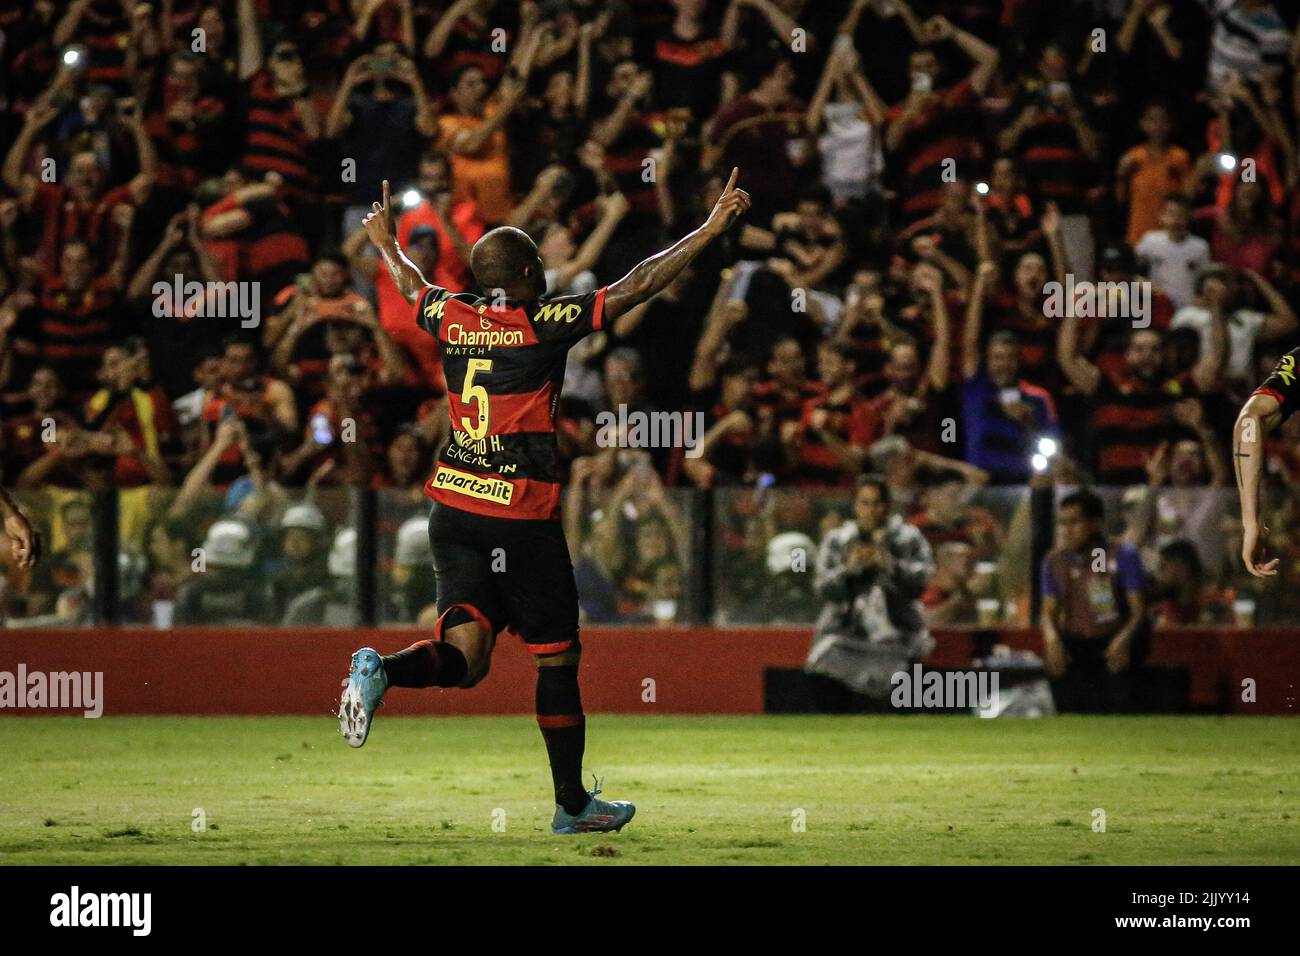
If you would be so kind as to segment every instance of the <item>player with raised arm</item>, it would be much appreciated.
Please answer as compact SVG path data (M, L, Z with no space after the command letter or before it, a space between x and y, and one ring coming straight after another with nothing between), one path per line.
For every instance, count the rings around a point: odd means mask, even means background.
M1276 576L1280 559L1266 560L1263 550L1267 530L1260 517L1259 499L1260 481L1264 460L1264 437L1300 408L1300 385L1296 384L1300 371L1300 347L1283 356L1272 373L1251 395L1241 410L1235 424L1233 438L1233 458L1240 499L1243 528L1242 558L1247 570L1256 577Z
M35 566L41 555L41 541L39 533L31 524L4 488L0 485L0 514L3 518L4 531L10 540L11 555L20 568L29 568Z
M387 180L363 225L402 294L416 305L416 323L438 342L448 390L451 438L440 452L424 491L433 501L429 525L437 587L438 616L432 637L388 656L368 647L355 652L339 709L340 730L351 747L365 744L376 708L389 687L472 687L487 675L496 636L507 628L519 636L537 661L536 714L548 753L557 807L551 829L557 833L619 831L636 813L632 803L601 801L580 782L586 730L577 676L580 650L576 583L559 516L561 485L554 421L568 350L575 342L663 290L690 262L750 207L750 196L736 187L736 168L704 224L667 249L640 263L619 281L590 293L541 299L546 287L543 264L532 240L518 228L502 227L489 231L472 247L470 268L487 297L451 292L428 282L397 245Z

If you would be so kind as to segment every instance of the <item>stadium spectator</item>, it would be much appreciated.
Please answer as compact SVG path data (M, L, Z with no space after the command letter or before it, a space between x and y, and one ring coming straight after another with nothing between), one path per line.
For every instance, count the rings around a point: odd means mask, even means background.
M347 67L324 124L324 138L337 141L340 152L360 170L381 170L394 183L404 184L415 180L423 141L436 135L438 128L433 106L414 61L403 55L398 42L382 41L370 52L354 58ZM368 209L374 187L362 176L355 176L350 184L343 228L346 235L357 228Z
M137 107L122 111L121 118L131 131L137 152L138 174L127 183L107 190L106 173L95 151L78 152L67 160L66 186L50 181L51 168L47 159L40 176L24 170L36 138L59 114L54 102L71 84L71 74L65 69L47 93L24 115L24 125L6 155L2 178L6 187L19 195L21 207L40 227L40 242L34 254L47 269L60 264L66 244L73 241L83 242L98 265L108 265L122 254L122 247L129 242L130 215L117 212L124 207L133 210L147 200L156 178L156 151L142 124Z
M988 471L994 484L1020 484L1028 479L1030 459L1040 437L1061 438L1055 405L1050 393L1040 386L1021 377L1021 343L1015 333L1004 329L989 336L981 364L978 345L982 312L982 288L995 267L987 262L981 269L971 300L971 310L963 329L963 386L961 396L961 410L964 427L964 459Z
M282 289L291 284L299 273L307 268L311 252L308 240L281 191L285 183L283 175L274 169L266 171L260 180L255 179L251 168L231 167L212 190L204 190L204 194L217 193L201 214L201 235L226 280L243 279L263 284L269 289Z
M1144 233L1135 244L1134 251L1140 270L1178 307L1188 304L1192 299L1194 285L1198 277L1210 264L1210 248L1205 240L1190 233L1191 216L1190 203L1187 197L1179 193L1171 193L1165 196L1160 218L1160 228Z
M877 702L888 699L892 675L927 655L933 646L922 612L921 596L934 568L931 549L919 531L891 512L888 486L877 476L864 476L858 486L853 503L853 519L828 533L818 547L815 588L823 605L804 670L832 679Z
M901 194L900 213L906 223L920 218L938 208L945 161L951 161L958 170L975 165L982 159L977 131L979 127L978 100L988 92L999 62L999 52L969 32L957 28L941 15L921 23L907 3L894 0L893 6L903 18L915 42L923 46L909 55L909 93L904 101L890 108L884 142L891 170L896 173L897 188ZM952 41L976 64L968 76L952 85L940 87L941 62L932 45ZM881 8L873 6L878 15Z
M435 233L437 254L432 267L425 274L436 284L456 292L468 290L472 282L469 266L469 251L485 230L480 205L470 196L457 197L451 163L446 153L435 152L422 155L418 164L418 184L419 201L403 213L398 223L398 238L404 249L420 241L414 233L421 227L427 227ZM379 271L374 280L377 289L392 288L392 280L383 269Z
M706 169L716 165L728 169L739 166L750 171L747 178L754 201L752 220L766 223L778 213L793 208L798 196L798 186L813 158L802 120L808 106L790 90L797 76L785 52L764 50L753 57L752 82L748 91L723 106L710 123L709 140L702 161Z
M191 384L197 360L219 345L225 333L207 307L217 304L217 296L209 296L207 283L219 283L222 279L219 265L210 254L199 233L199 210L196 204L172 217L154 251L141 263L126 290L127 303L138 318L135 327L151 354L168 356L168 361L156 363L153 370L160 386L168 396L178 397ZM205 283L203 295L187 294L186 285L196 280Z
M450 154L455 199L474 199L488 224L506 222L513 207L508 161L509 143L506 122L522 99L540 35L535 31L515 46L516 53L495 94L490 93L489 84L480 67L471 64L460 68L453 78L449 90L449 109L439 117L439 146Z
M302 503L286 509L279 523L278 554L271 560L263 563L262 570L270 582L274 618L285 617L290 605L309 592L326 587L329 581L326 569L326 545L328 530L324 514L314 504Z
M20 489L48 486L70 488L80 487L79 477L60 452L59 443L61 437L69 436L80 426L64 405L64 392L61 380L53 368L41 366L33 373L26 394L30 404L30 412L7 416L0 426L0 463L6 485Z
M372 481L372 487L402 491L416 502L422 502L421 492L427 478L430 462L430 450L423 434L415 424L408 423L399 427L390 440L381 464L374 474Z
M191 576L178 589L173 619L175 624L218 626L267 624L272 622L273 606L268 584L255 570L256 546L252 532L242 523L232 520L221 520L212 525L200 547L204 570Z
M748 249L767 254L766 267L781 276L791 289L817 290L825 288L844 264L847 252L841 227L831 214L831 192L819 185L809 189L799 199L793 212L778 213L773 219L770 231L751 226L743 231L741 241Z
M993 161L988 185L988 193L982 197L978 193L972 201L983 206L987 227L992 230L991 237L999 254L999 262L1003 271L1012 272L1021 255L1037 245L1042 239L1033 201L1025 189L1023 178L1013 157L1000 155Z
M1171 424L1200 414L1200 396L1217 390L1227 354L1227 333L1221 310L1215 310L1211 348L1202 355L1193 370L1177 377L1166 377L1162 365L1160 333L1148 328L1131 331L1125 355L1125 371L1117 378L1107 375L1078 353L1078 318L1071 309L1062 323L1057 355L1062 369L1073 386L1091 399L1092 409L1088 424L1091 445L1096 451L1096 474L1101 484L1141 484L1145 477L1145 465L1164 436L1165 429Z
M1044 645L1044 660L1058 708L1063 711L1129 711L1140 702L1135 699L1132 676L1142 666L1147 650L1146 603L1141 558L1134 546L1108 541L1102 533L1104 509L1101 499L1088 490L1071 493L1060 500L1057 511L1058 548L1045 559L1040 573L1043 601L1040 619Z
M1191 170L1191 158L1183 148L1170 142L1171 118L1167 107L1161 103L1150 103L1143 111L1140 122L1143 142L1130 148L1120 159L1115 176L1117 202L1128 207L1128 221L1126 240L1130 246L1136 246L1146 233L1162 228L1172 231L1175 220L1171 220L1161 206L1167 196L1185 190Z
M1232 623L1233 610L1231 595L1207 580L1197 549L1190 540L1176 539L1164 545L1159 552L1159 560L1155 576L1155 593L1152 608L1154 625L1158 627L1179 626L1212 626Z
M113 458L114 485L122 489L147 484L170 485L171 476L166 457L174 457L179 449L179 427L172 408L161 388L142 388L149 354L137 340L124 345L111 345L104 352L99 378L104 387L95 393L87 402L84 418L92 439L101 435L107 437Z
M970 588L975 565L973 549L962 541L951 540L941 544L934 550L935 562L934 573L921 597L926 625L932 627L969 626L977 622L976 598Z
M818 374L826 390L823 394L807 401L797 428L790 436L787 452L791 459L793 483L803 486L851 486L860 472L870 444L880 435L881 427L870 402L854 392L854 358L848 347L840 343L825 342L818 349Z
M901 342L890 349L884 373L888 386L870 404L881 425L880 435L901 435L914 447L937 453L943 443L944 394L948 380L949 350L949 327L942 289L942 280L936 270L926 276L922 288L930 295L935 323L935 340L928 364L923 367L921 350L915 342Z
M1002 547L1002 534L1000 525L992 513L984 508L970 503L969 499L978 488L980 483L970 481L968 476L954 469L937 471L927 482L921 492L919 509L908 518L908 523L920 529L932 549L950 541L959 541L972 547L975 560L993 560L1000 554Z
M247 103L247 131L242 165L256 178L272 172L283 180L285 196L309 210L316 182L308 155L313 143L323 137L324 127L320 113L312 97L299 46L294 37L286 36L273 43L269 56L265 55L253 0L237 0L237 11L239 31L238 73Z
M816 135L825 184L837 208L842 208L851 200L861 200L882 190L884 171L882 136L888 108L865 75L857 52L853 48L850 38L841 33L826 61L822 76L809 107L806 124L810 134ZM855 9L861 11L865 5L855 3Z
M122 333L120 310L128 242L121 243L119 255L106 274L97 273L93 251L86 242L76 239L64 242L58 272L43 277L37 299L29 312L18 317L11 336L16 350L31 354L33 350L19 346L20 338L36 343L32 362L51 366L67 386L72 401L84 401L94 389L97 372L106 350ZM118 206L117 219L128 232L133 212L128 206ZM25 381L20 370L12 369L12 381Z
M749 485L757 480L756 448L763 439L763 423L755 408L753 389L759 378L757 366L743 357L735 357L719 370L718 402L705 413L705 429L698 454L685 456L682 461L684 472L696 486L704 488L734 485Z
M1234 74L1253 82L1278 74L1284 63L1290 46L1287 28L1270 0L1201 0L1213 14L1214 24L1209 62L1209 81L1218 85Z
M1263 310L1244 306L1240 281L1232 271L1216 266L1202 274L1196 284L1196 297L1173 315L1171 328L1189 328L1198 333L1202 354L1213 348L1212 338L1216 312L1225 319L1228 337L1228 355L1223 375L1228 385L1239 393L1251 379L1251 358L1259 340L1274 341L1292 334L1300 324L1291 306L1275 286L1257 272L1247 271L1241 274L1256 294Z
M1225 210L1214 210L1210 244L1210 253L1215 262L1231 269L1264 273L1271 272L1274 256L1282 241L1281 225L1274 203L1274 199L1259 181L1234 181L1231 197Z
M356 577L356 530L351 528L343 528L337 533L328 555L328 580L294 597L283 613L282 623L288 626L351 626L356 623L354 590Z

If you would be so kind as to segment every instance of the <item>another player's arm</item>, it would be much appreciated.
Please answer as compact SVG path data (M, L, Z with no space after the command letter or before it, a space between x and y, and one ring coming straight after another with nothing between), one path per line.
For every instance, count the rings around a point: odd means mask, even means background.
M0 485L0 514L3 518L4 531L10 540L11 553L15 561L20 567L27 568L34 566L40 557L41 547L40 534L30 523L4 488Z
M1233 460L1241 506L1243 533L1242 557L1247 570L1256 577L1265 577L1277 574L1278 558L1268 561L1256 560L1256 553L1262 542L1259 508L1259 492L1263 461L1263 441L1268 432L1277 427L1282 419L1281 403L1272 395L1261 392L1251 396L1241 410L1234 426L1233 439Z
M425 289L432 286L425 278L417 266L408 259L399 246L396 236L396 218L392 213L390 202L390 187L388 179L382 182L382 203L372 203L372 212L363 219L363 226L382 259L400 293L411 303L415 303Z
M609 322L640 303L646 301L669 285L676 276L750 207L751 201L749 194L735 186L739 171L737 166L705 223L669 248L643 261L622 278L608 287L603 306L603 321Z

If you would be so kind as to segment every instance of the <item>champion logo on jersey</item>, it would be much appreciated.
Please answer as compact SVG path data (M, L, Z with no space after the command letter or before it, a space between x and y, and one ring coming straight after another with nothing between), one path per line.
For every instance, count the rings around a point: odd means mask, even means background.
M477 330L467 329L459 323L451 323L446 326L446 342L450 345L473 346L484 347L521 346L525 344L524 331L517 329L492 327L491 322L486 330Z

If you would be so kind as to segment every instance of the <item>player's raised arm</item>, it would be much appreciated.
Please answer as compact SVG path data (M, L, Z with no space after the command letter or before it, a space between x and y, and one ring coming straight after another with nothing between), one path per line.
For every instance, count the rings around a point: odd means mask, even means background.
M705 247L729 228L732 223L750 207L751 199L748 193L735 187L739 171L737 167L732 170L731 177L704 224L669 248L641 262L625 276L607 288L603 309L604 321L608 322L650 298L666 287Z
M1248 399L1238 416L1233 433L1233 460L1240 500L1243 529L1242 558L1247 570L1256 577L1276 576L1279 559L1264 560L1261 550L1266 529L1262 525L1259 513L1259 491L1265 435L1282 420L1281 403L1272 395L1258 391Z
M379 252L399 291L410 302L414 303L426 288L431 286L417 267L402 252L396 238L396 217L391 210L389 180L384 180L382 184L382 203L372 203L372 212L363 219L363 226L372 243Z

